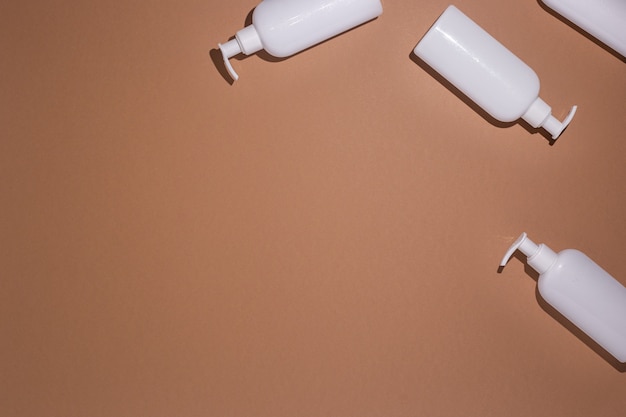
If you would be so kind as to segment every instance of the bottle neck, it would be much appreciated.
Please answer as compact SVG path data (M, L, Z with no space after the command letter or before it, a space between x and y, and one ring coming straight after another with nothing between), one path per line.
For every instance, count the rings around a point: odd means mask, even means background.
M554 264L556 262L558 255L548 247L543 244L539 244L535 252L527 258L528 265L534 269L540 274L542 274L549 270Z

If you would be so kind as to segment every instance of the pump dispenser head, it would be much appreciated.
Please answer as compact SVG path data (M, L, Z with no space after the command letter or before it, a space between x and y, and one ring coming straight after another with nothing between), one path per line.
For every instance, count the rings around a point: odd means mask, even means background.
M510 247L501 261L500 266L504 267L510 258L516 250L519 250L528 257L527 261L529 266L536 270L540 274L542 274L548 270L553 265L558 255L543 243L538 245L528 238L526 233L524 231L517 240Z
M231 76L235 81L239 79L238 75L233 68L229 60L232 57L240 53L244 53L246 55L250 55L264 48L254 25L250 25L240 30L236 33L235 38L223 44L218 44L218 48L220 49L226 68Z
M522 118L529 123L532 127L537 128L542 127L552 135L552 139L557 139L569 124L573 118L577 110L577 106L573 106L567 116L562 122L555 118L551 113L551 107L540 98L538 97L531 105Z

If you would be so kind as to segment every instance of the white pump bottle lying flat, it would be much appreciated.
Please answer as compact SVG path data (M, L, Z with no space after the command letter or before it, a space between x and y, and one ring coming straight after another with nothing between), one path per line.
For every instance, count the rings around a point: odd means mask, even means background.
M554 139L558 138L572 119L577 107L573 106L566 118L561 122L552 116L550 106L539 97L540 82L538 76L530 67L454 6L449 6L414 48L414 53L488 113L496 119L503 122L511 122L521 118L525 120L533 127L546 129Z
M544 244L537 245L527 237L525 232L511 245L500 264L504 266L517 249L527 256L527 264L539 273L538 290L543 299L551 305L572 323L594 340L609 353L621 362L626 363L626 288L592 260L579 250L569 249L556 253Z
M275 57L287 57L319 43L377 17L381 15L383 10L380 0L263 0L254 10L252 17L252 24L238 31L235 38L218 46L222 53L226 67L232 78L236 81L239 77L228 60L239 53L250 55L263 49Z

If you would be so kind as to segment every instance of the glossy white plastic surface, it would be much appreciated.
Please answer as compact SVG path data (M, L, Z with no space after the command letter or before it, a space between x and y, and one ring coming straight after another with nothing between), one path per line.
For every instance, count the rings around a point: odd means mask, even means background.
M623 56L626 57L626 0L542 0L543 3Z
M493 117L503 122L511 122L523 117L532 127L543 127L556 139L570 122L576 109L575 105L565 120L560 122L551 115L551 108L539 96L540 84L538 76L530 67L454 6L449 6L415 47L414 53Z
M538 290L544 300L621 362L626 362L626 288L582 252L572 249L563 250L557 254L543 244L537 245L528 238L525 232L509 248L500 265L505 265L512 254L518 249L528 257L528 264L540 273L538 281Z
M229 58L239 53L249 55L263 49L275 57L287 57L317 44L368 21L380 16L383 10L380 0L264 0L255 9L252 16L252 24L236 33L236 38L224 44L219 44L227 68L234 79L239 78L229 62Z

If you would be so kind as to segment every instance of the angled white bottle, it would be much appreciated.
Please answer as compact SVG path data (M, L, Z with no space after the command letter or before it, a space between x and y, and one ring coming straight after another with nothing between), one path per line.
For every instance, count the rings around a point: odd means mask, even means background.
M543 3L579 27L605 44L626 58L626 1L622 0L542 0Z
M413 50L415 54L493 117L501 122L511 122L521 118L536 128L542 127L550 133L553 139L557 138L572 120L577 107L573 106L566 118L561 122L551 115L551 107L539 97L540 82L538 76L530 67L454 6L450 5L424 36Z
M503 267L515 251L520 250L527 257L527 263L539 273L538 288L541 297L571 322L590 337L619 361L626 363L626 288L582 252L572 249L563 250L557 254L544 244L537 245L528 238L524 232L509 249L500 263Z
M233 39L223 44L218 44L228 71L235 81L239 77L228 60L239 53L250 55L263 49L275 57L287 57L310 47L359 25L380 16L383 10L380 0L263 0L254 10L252 17L252 24L238 31Z

